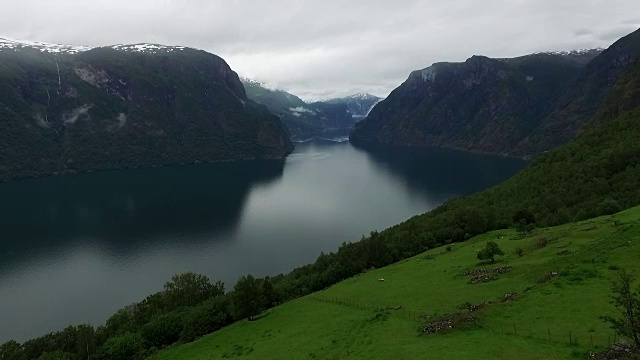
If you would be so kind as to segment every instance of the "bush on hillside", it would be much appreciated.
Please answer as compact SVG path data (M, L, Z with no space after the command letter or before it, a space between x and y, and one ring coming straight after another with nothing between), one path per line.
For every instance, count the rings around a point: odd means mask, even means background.
M229 302L227 296L218 296L208 300L196 307L184 313L182 331L180 334L180 340L186 342L192 341L217 330L229 324L232 320L229 310Z
M477 259L483 261L490 261L491 263L495 263L495 256L504 256L504 253L497 243L493 241L486 242L485 248L480 250L477 254Z
M141 336L135 333L122 333L122 334L111 337L100 347L96 357L99 360L130 360L140 358L142 353L144 350L144 342Z
M143 326L140 332L147 348L160 348L174 343L178 341L183 328L182 312L176 311L161 315L155 318L150 322Z

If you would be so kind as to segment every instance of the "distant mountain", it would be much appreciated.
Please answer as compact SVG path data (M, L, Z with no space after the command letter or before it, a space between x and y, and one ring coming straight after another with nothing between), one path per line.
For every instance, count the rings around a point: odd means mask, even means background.
M353 118L357 121L364 119L375 105L383 99L372 94L365 94L361 93L341 98L330 99L323 102L333 104L346 104Z
M248 98L236 73L218 56L196 49L148 44L124 45L96 48L18 41L0 37L0 179L58 174L89 170L255 158L283 158L293 149L288 132L279 119Z
M306 103L301 99L285 91L270 88L266 85L257 81L250 79L242 79L248 97L258 103L264 105L274 114L280 117L293 136L303 136L330 130L343 129L348 130L354 125L355 121L346 103L334 103L320 102Z
M425 69L412 72L406 81L372 109L368 117L356 125L351 135L351 141L361 144L376 143L436 146L477 152L502 154L510 153L519 142L536 128L541 118L547 114L556 101L577 77L587 61L597 55L598 50L563 53L541 53L509 59L494 59L482 56L474 56L462 63L437 63Z

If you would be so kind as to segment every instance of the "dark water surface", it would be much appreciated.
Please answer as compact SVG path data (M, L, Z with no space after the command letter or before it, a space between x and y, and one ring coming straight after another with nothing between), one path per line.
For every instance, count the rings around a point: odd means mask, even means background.
M194 271L233 284L240 275L251 273L257 276L273 275L313 261L321 251L332 251L345 241L355 241L372 230L380 230L435 207L451 197L474 193L506 179L525 165L520 160L430 149L390 149L365 152L349 144L318 139L300 144L285 161L260 161L105 172L0 183L0 343L12 338L21 341L73 324L88 323L100 325L116 310L162 289L163 283L176 273Z

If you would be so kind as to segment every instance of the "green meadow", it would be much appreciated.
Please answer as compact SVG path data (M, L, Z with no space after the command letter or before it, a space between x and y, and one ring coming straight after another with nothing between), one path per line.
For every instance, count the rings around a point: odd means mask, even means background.
M198 360L213 359L492 359L553 359L586 358L589 352L606 349L618 337L599 316L615 314L615 308L610 304L611 282L622 268L638 274L640 264L637 260L640 235L640 206L617 214L551 228L539 229L523 236L515 230L493 231L447 248L441 247L386 267L369 271L341 282L327 289L273 308L253 321L242 321L188 344L172 346L159 352L152 359L157 360L180 359ZM468 305L486 305L471 313L476 320L444 332L424 335L422 328L447 314L466 313ZM487 241L496 241L505 254L493 264L479 262L476 258L477 251L485 246ZM472 276L463 274L474 269L493 269L509 266L511 270L485 282L472 283Z

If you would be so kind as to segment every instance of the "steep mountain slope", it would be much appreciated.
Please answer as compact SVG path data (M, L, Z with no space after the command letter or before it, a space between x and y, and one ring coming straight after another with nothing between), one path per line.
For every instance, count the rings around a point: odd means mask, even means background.
M462 63L437 63L425 69L413 72L404 83L390 94L388 98L376 105L365 120L357 124L351 136L353 143L380 143L435 146L480 152L504 154L509 152L538 125L539 118L543 117L563 91L578 75L583 65L583 59L596 51L584 53L559 54L551 53L534 54L513 59L493 59L477 55Z
M375 105L383 99L374 95L361 93L341 98L335 98L324 101L323 102L331 104L346 104L350 113L351 113L353 118L357 121L364 119Z
M589 119L594 115L609 93L621 74L640 57L640 29L619 40L586 65L580 76L564 94L559 99L549 114L543 118L539 126L516 147L515 153L522 155L538 153L549 150L568 141L576 136L584 127Z
M417 236L432 236L439 243L449 240L462 241L466 232L472 235L491 229L503 228L512 224L513 214L520 210L529 211L540 225L551 226L611 213L640 204L640 194L637 190L640 186L640 133L640 60L637 60L619 79L596 117L592 119L586 130L571 142L536 158L530 165L514 177L495 187L478 194L449 201L436 210L413 218L386 231L386 235L399 241L410 234Z
M279 119L261 106L248 99L238 77L221 58L203 51L187 48L145 44L116 46L92 49L38 43L34 45L5 40L0 41L0 179L56 174L99 169L257 158L282 158L293 149L289 135Z
M293 136L307 135L328 130L343 129L350 129L355 121L350 114L347 104L343 103L330 103L322 102L306 103L301 99L296 96L284 91L275 89L270 89L266 85L251 79L242 79L248 97L258 103L264 105L273 113L279 116L288 128Z

